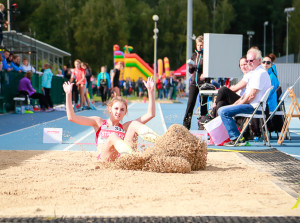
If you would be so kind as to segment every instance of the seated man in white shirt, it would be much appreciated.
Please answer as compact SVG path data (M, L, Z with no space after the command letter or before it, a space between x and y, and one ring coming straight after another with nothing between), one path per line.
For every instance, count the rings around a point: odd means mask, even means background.
M256 107L259 103L262 97L267 90L267 89L271 87L271 81L269 76L265 69L261 65L261 51L252 47L247 53L247 61L250 72L247 74L249 79L247 83L245 92L241 98L236 101L233 105L230 105L219 108L218 113L222 120L227 131L231 141L223 145L226 146L234 146L236 140L240 134L236 124L233 118L235 115L241 113L252 114ZM241 146L246 144L244 137L237 142L237 145Z

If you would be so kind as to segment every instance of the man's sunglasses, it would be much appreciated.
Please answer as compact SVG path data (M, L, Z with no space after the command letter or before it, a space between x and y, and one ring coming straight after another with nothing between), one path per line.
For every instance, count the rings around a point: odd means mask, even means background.
M271 63L271 61L262 61L262 64L265 64L270 65Z
M257 59L252 59L254 60L247 60L247 63L252 63Z

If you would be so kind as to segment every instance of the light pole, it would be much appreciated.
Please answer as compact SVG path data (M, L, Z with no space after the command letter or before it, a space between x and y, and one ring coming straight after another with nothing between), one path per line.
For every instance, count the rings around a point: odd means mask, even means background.
M290 8L285 8L284 12L287 13L286 22L287 20L286 34L287 32L286 45L286 63L288 63L288 22L290 15L289 13L293 12L295 9L296 8L292 7Z
M191 58L192 54L193 40L193 0L188 0L187 3L187 31L186 50L186 61ZM186 93L189 93L189 80L191 76L191 75L189 72L188 66L186 63Z
M251 43L251 39L255 33L254 31L247 31L248 39L248 47L250 50Z
M268 21L265 21L264 24L264 57L266 54L266 26L268 25Z
M153 18L154 24L154 37L153 35L154 41L154 83L155 85L153 86L156 86L156 78L157 62L157 35L159 31L157 27L157 21L159 20L159 16L157 15L153 15L152 20ZM154 96L156 99L156 87L154 87Z
M10 19L10 12L11 14L10 9L10 0L7 0L7 16L8 20L7 18L8 24L8 32L12 31L11 30L11 27L10 22L11 24Z

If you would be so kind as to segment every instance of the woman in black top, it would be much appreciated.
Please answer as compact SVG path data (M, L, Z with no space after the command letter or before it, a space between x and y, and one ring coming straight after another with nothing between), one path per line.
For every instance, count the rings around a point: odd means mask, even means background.
M115 68L111 76L111 86L113 91L113 95L114 97L116 96L120 96L120 83L119 81L121 70L123 67L122 63L120 62L118 62L115 66Z
M195 52L192 56L191 59L194 63L193 65L189 63L189 71L191 75L191 82L189 88L189 96L186 111L183 122L183 125L188 129L190 129L191 125L191 121L197 97L199 93L199 87L206 82L204 77L203 79L203 37L202 35L196 38L196 48ZM203 96L202 99L202 104L200 98L201 110L201 116L205 116L207 113L207 96Z

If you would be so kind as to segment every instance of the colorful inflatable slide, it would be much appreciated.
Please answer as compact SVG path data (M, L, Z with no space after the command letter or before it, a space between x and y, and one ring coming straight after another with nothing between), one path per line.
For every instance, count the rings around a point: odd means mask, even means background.
M133 49L133 47L127 45L123 48L124 52L120 51L120 49L118 45L114 45L113 49L114 51L114 64L120 62L123 64L124 70L121 71L120 79L122 79L126 80L127 77L130 77L132 81L137 81L138 78L141 77L145 80L149 77L153 76L154 74L154 70L142 59L136 54L134 53L130 53ZM165 57L164 60L160 59L158 59L158 69L157 76L164 76L162 75L170 76L170 70L169 61L167 57ZM165 74L163 74L163 63L165 70Z
M129 46L125 46L125 53L119 50L119 46L118 45L114 45L114 64L121 62L123 63L124 67L123 77L120 77L126 80L127 76L128 77L135 81L140 77L142 77L145 81L148 77L153 76L154 72L152 68L142 59L136 54L134 53L130 53L131 50L128 50Z

